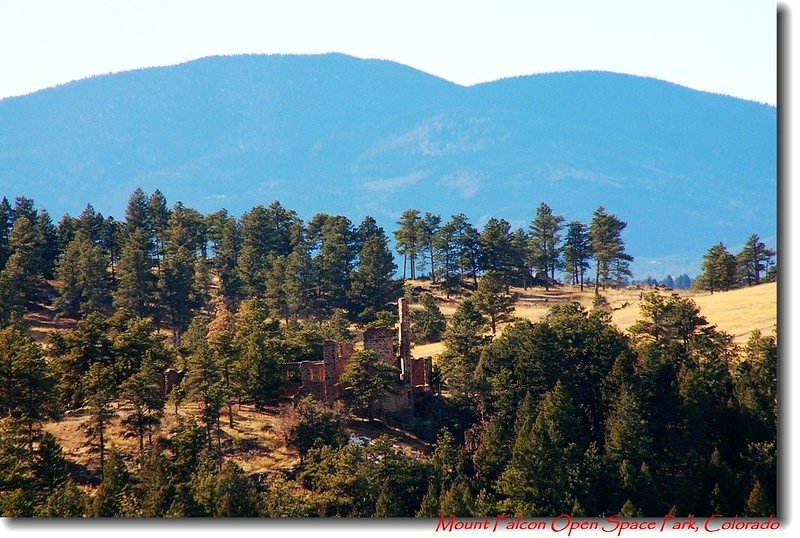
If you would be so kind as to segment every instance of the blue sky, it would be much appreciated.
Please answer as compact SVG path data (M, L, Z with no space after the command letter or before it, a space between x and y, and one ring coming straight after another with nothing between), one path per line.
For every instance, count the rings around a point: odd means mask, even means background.
M568 2L520 0L431 0L263 1L241 0L218 1L84 0L3 0L0 11L0 99L92 75L157 65L168 65L214 54L341 52L364 58L392 59L464 85L510 76L557 71L595 69L650 76L699 89L775 104L776 80L776 4L762 0L572 0Z

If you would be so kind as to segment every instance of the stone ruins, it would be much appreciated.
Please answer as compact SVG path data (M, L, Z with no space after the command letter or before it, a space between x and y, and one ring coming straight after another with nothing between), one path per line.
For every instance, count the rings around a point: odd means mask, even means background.
M398 304L399 320L397 335L398 348L395 353L395 331L388 327L378 327L365 330L363 334L363 349L374 351L380 360L399 369L400 373L394 393L386 394L378 404L378 411L384 413L409 413L421 416L426 415L430 400L430 380L432 364L431 357L414 358L411 354L411 334L409 308L405 299L400 299ZM356 350L356 344L349 342L326 341L323 345L323 360L284 363L284 375L287 381L294 381L289 391L289 396L302 398L308 395L319 401L331 406L339 398L342 388L337 383L344 371L349 360Z

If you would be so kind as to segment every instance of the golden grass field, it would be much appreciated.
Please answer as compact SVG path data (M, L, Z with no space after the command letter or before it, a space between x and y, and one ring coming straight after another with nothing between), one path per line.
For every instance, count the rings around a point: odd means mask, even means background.
M757 286L715 293L689 291L659 292L664 294L677 293L694 301L710 324L715 325L721 330L733 335L736 343L745 343L752 331L757 329L766 334L777 325L777 283L765 283ZM582 293L578 286L563 286L547 292L541 288L513 289L519 295L514 314L517 318L538 321L545 317L552 306L576 301L590 310L594 296L593 288L586 287ZM609 289L601 293L607 298L613 310L612 321L623 330L628 328L639 319L640 296L645 290L629 289ZM443 343L436 343L413 346L412 351L416 356L435 356L443 351ZM458 305L458 299L440 300L439 306L449 320Z

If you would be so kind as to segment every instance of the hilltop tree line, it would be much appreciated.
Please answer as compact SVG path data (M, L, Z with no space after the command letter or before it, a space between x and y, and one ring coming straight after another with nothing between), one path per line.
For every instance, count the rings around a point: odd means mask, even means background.
M716 291L726 291L738 288L756 285L765 281L775 281L777 277L777 267L773 263L776 252L765 245L755 233L748 238L740 253L733 255L722 242L711 247L703 257L702 272L695 282L695 287L699 289L709 291L713 294Z
M403 258L403 278L415 279L425 274L435 283L439 281L448 296L466 280L476 289L479 275L490 271L500 276L504 285L527 288L533 284L541 284L547 289L555 282L556 272L563 272L571 283L582 286L594 274L595 290L610 284L621 285L631 274L629 265L633 258L625 252L625 245L621 235L627 224L601 206L596 210L589 225L576 220L566 223L563 216L555 214L543 201L538 207L527 231L521 228L513 230L510 223L503 219L490 218L481 231L477 230L463 214L454 215L445 223L439 215L412 209L403 212L394 233L397 251Z
M462 214L443 224L436 215L406 212L400 220L396 243L412 278L425 274L447 294L471 287L448 323L431 294L422 294L413 318L418 340L445 342L431 381L436 397L427 427L439 432L430 459L406 455L385 438L365 446L348 443L341 414L308 400L283 413L290 418L284 441L302 457L291 477L271 476L258 483L230 459L237 449L222 431L236 426L233 407L247 403L259 408L276 403L286 382L283 362L320 359L324 339L351 341L351 325L395 324L390 305L402 292L385 232L368 216L357 227L344 217L319 214L306 223L278 203L256 207L237 220L222 211L205 216L178 203L170 210L158 190L150 196L138 189L130 198L124 223L99 214L90 206L77 218L66 216L56 225L27 198L0 205L0 514L12 516L385 516L486 515L502 512L527 515L709 513L769 515L776 507L776 337L754 334L743 349L706 322L692 302L676 296L645 295L640 321L626 334L619 331L602 308L588 312L576 304L557 307L541 323L514 322L511 286L552 285L559 270L579 285L592 273L594 286L621 284L630 273L621 233L626 224L599 207L589 225L575 221L564 228L563 219L541 203L527 233L492 218L479 233ZM373 352L355 354L340 381L349 387L345 404L352 413L371 419L375 399L390 389L397 370L378 364ZM89 468L77 472L45 425L77 410L86 415L84 431L94 456ZM50 302L67 318L78 318L72 328L50 332L44 345L34 342L22 314ZM123 455L108 436L112 425L121 425L136 443L136 453ZM162 389L163 371L170 367L187 369L187 378L165 395ZM161 426L169 413L178 425L168 432ZM195 405L191 416L181 405L187 400ZM497 324L513 322L497 337ZM77 484L97 486L89 495Z

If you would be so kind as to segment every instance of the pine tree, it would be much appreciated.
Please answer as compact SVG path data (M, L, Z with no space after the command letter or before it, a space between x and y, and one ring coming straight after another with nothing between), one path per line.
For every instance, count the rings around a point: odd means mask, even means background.
M399 370L395 367L381 362L375 352L370 350L360 350L353 354L339 380L339 384L343 389L342 398L352 409L358 413L366 415L370 422L374 421L375 405L380 397L385 393L393 391L399 380Z
M721 242L710 248L703 258L702 271L701 275L697 278L694 284L696 288L707 290L713 294L716 291L727 291L733 288L735 284L736 272L736 259Z
M148 220L151 227L151 232L155 240L155 253L159 264L164 257L167 239L168 224L170 217L170 212L167 206L167 201L161 191L156 189L150 197L148 201Z
M3 197L0 201L0 269L4 267L10 255L9 235L13 225L13 210L6 197Z
M595 260L596 269L595 282L595 294L598 294L601 280L604 289L609 279L614 262L620 262L618 269L626 269L626 265L621 262L630 262L634 259L625 252L625 246L620 233L628 224L618 219L615 215L607 213L601 205L594 213L589 232L592 250Z
M68 481L54 490L46 500L44 504L40 509L37 515L45 517L74 518L85 516L88 501L87 496L70 478Z
M138 372L129 377L120 387L120 397L131 404L133 410L122 422L128 429L138 437L139 445L140 461L144 455L144 441L145 433L150 431L160 423L165 403L161 386L157 381L158 377L158 370L147 360Z
M34 222L24 215L15 217L13 228L9 235L8 245L11 253L5 265L3 276L7 286L15 290L14 295L23 300L22 303L12 304L10 309L24 307L26 302L36 302L39 298L44 284L42 272L42 245L40 235L35 227Z
M587 226L579 221L571 221L567 227L567 233L565 238L564 251L564 260L566 272L571 276L573 284L579 284L582 292L583 290L585 272L590 268L589 260L592 255L592 247Z
M406 280L406 269L408 264L410 271L410 279L416 279L417 256L420 252L420 241L422 221L420 217L420 212L416 209L408 209L402 213L397 225L400 227L394 232L396 248L398 253L403 256L403 280Z
M130 315L141 317L149 316L152 308L151 304L155 281L154 277L151 272L152 262L150 255L150 244L145 231L141 228L134 228L129 235L122 250L118 267L119 281L117 289L114 295L114 306Z
M397 300L402 293L402 283L393 278L397 268L388 247L386 238L382 233L366 239L359 254L359 264L357 270L352 274L350 288L348 295L352 304L350 310L353 317L358 319L362 322L369 322L374 320L379 312L385 310L389 302Z
M65 314L71 317L98 311L107 300L108 295L107 272L107 262L99 247L88 240L80 233L68 244L56 270L56 275L58 282L59 297L56 302L56 306L62 308Z
M513 250L514 246L511 231L511 226L505 219L490 218L484 226L479 239L479 264L482 271L494 271L502 275L504 284L509 285L513 278L514 262Z
M89 414L88 432L93 439L96 448L99 453L99 464L105 475L106 458L105 460L108 423L117 415L112 406L115 394L115 381L112 371L98 363L93 363L88 370L84 382Z
M237 269L241 243L241 231L235 219L228 216L226 211L223 210L212 214L207 217L209 238L212 242L212 264L216 271L219 278L220 288L220 293L225 299L229 308L235 308L242 286L241 279Z
M446 328L446 318L437 304L436 300L432 294L425 292L420 295L420 303L423 309L411 310L412 324L411 332L413 338L416 343L431 343L439 341Z
M190 299L193 291L195 262L194 256L186 247L182 246L175 252L170 254L164 261L158 281L159 306L165 314L165 318L172 328L173 334L173 343L180 344L179 336L186 328L191 318L193 304Z
M318 253L314 259L318 283L316 290L320 313L324 318L331 314L334 309L338 308L347 309L348 303L348 292L350 288L350 279L357 253L354 249L355 235L351 222L346 217L325 215L316 215L309 224L309 234Z
M102 469L103 480L91 501L91 512L94 517L122 517L131 514L126 514L126 507L129 498L132 494L132 478L119 451L112 449L109 453L109 457Z
M283 382L280 332L279 322L270 318L270 313L264 302L258 299L252 299L242 303L236 318L236 333L233 343L237 359L235 367L238 390L252 401L256 407L260 408L276 398Z
M461 281L459 273L459 269L460 249L458 244L463 215L453 215L451 220L441 227L434 238L433 245L440 274L442 278L442 285L446 292L447 298L450 298L451 294L459 288Z
M39 247L40 266L38 271L46 279L54 279L54 269L59 253L56 228L53 224L50 216L46 209L42 208L37 219L36 224Z
M479 311L488 317L490 326L492 331L492 335L496 335L497 323L509 321L514 310L514 304L516 301L516 294L506 294L501 274L494 271L489 271L482 276L479 283L477 291L474 295L473 298Z
M148 246L147 251L149 257L153 246L153 239L152 234L153 228L150 213L149 200L142 189L138 187L130 196L126 209L125 216L126 223L125 227L128 235L138 229L143 231Z
M538 406L535 421L527 421L518 429L510 463L498 482L498 488L508 498L500 505L511 512L525 516L552 516L570 512L577 498L578 481L586 438L577 410L567 392L560 383L546 395ZM553 469L571 469L560 473L552 473Z
M67 461L64 457L62 448L54 436L46 431L39 439L39 443L31 467L37 484L36 489L38 497L44 501L70 480L70 476Z
M225 390L223 383L221 369L210 351L208 345L200 345L190 358L187 379L189 397L201 404L201 419L205 427L209 451L213 451L213 434L216 433L218 458L221 457L221 438L220 421L221 409L224 403Z
M421 256L420 262L420 266L427 264L432 282L437 283L438 260L436 250L436 238L439 232L441 225L441 216L426 212L421 221L420 230L419 244ZM427 253L427 262L424 254Z
M445 349L440 356L440 361L446 383L456 398L466 401L472 400L474 390L472 377L483 349L491 339L483 335L486 325L486 319L482 316L473 299L466 299L458 306L445 331L444 336Z
M33 451L33 445L37 431L43 422L58 417L60 410L57 400L56 380L50 370L41 347L28 336L19 330L12 327L0 329L0 416L7 417L24 432L23 437L28 446L29 456Z
M753 234L748 239L745 245L736 257L740 281L744 285L750 286L759 284L762 271L767 271L772 258L776 255L775 251L766 247L765 243L761 241L757 234Z
M259 503L259 497L254 482L246 476L241 468L234 461L227 460L216 478L213 497L217 501L213 513L214 517L256 517L260 516Z
M234 387L235 375L238 361L238 357L233 344L236 330L236 324L234 316L227 308L224 301L219 301L216 306L215 318L208 325L207 341L210 349L215 359L222 369L222 376L224 385L229 427L233 428L234 424L232 405L233 396L237 393Z
M564 217L553 214L552 210L546 203L542 202L537 209L536 215L530 226L531 257L533 261L533 265L543 276L545 280L545 288L549 290L549 283L547 279L555 280L555 272L561 264L560 232L563 228Z

